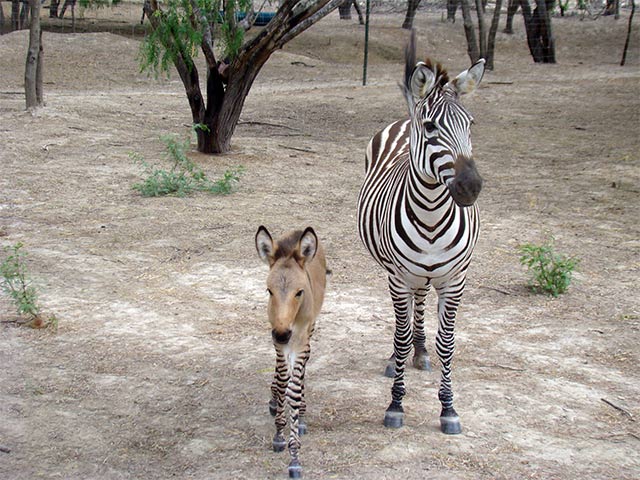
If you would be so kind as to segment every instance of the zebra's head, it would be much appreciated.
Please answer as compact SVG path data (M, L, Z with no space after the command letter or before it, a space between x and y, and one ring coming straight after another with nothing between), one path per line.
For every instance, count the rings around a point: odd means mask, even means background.
M484 73L485 61L481 59L450 81L447 71L439 64L434 64L430 61L415 63L415 33L413 33L407 50L405 74L403 89L408 103L411 119L411 157L415 167L431 183L438 183L447 186L454 201L461 206L470 206L476 201L482 186L482 180L476 168L472 155L472 148L470 133L473 118L461 103L461 97L475 90L481 81Z

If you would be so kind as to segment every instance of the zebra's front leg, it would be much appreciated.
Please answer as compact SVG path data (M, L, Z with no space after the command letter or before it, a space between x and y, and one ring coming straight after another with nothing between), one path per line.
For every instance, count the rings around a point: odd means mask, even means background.
M461 426L459 417L453 406L453 395L451 377L452 362L454 353L454 331L455 319L464 286L464 278L461 283L448 287L450 294L444 289L438 291L438 310L439 324L436 339L436 348L441 364L441 382L439 392L439 397L442 407L440 418L441 431L446 434L461 434Z
M394 307L396 322L394 337L395 374L392 389L392 401L385 413L384 422L385 427L398 428L403 425L404 412L402 405L402 400L405 394L405 383L404 378L405 364L411 348L412 335L409 319L409 314L411 307L412 295L402 285L397 283L394 279L390 278L389 283L389 287Z
M309 345L296 359L286 391L286 397L290 412L290 435L288 445L291 460L288 468L289 478L301 478L302 474L302 468L298 457L301 444L300 437L300 421L301 407L304 403L303 396L303 386L306 364L309 354Z
M280 452L284 450L286 446L286 441L284 435L284 430L286 425L285 408L285 393L289 379L289 374L284 354L281 347L276 346L276 367L273 382L271 388L272 398L269 404L270 410L275 417L276 432L273 439L272 446L274 452Z

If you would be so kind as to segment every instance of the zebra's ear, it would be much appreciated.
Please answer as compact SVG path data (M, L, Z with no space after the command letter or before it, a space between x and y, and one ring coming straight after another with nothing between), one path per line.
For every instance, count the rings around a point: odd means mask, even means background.
M255 239L255 243L257 251L259 256L263 261L269 265L271 264L271 260L273 257L274 249L273 240L267 229L263 226L260 226L256 234Z
M299 244L299 249L300 255L304 258L305 262L311 261L314 257L317 251L318 244L318 240L315 232L312 227L307 227L301 237Z
M422 99L430 92L434 85L435 81L435 74L424 62L417 62L410 80L409 88L414 100L414 104Z
M482 58L477 61L468 69L459 74L450 84L455 91L460 95L471 93L478 87L483 77L485 69L485 59Z

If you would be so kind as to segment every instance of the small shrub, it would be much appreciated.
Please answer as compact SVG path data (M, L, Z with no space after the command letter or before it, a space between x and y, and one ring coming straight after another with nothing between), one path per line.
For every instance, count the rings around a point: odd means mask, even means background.
M2 290L10 296L16 306L18 315L27 316L29 320L27 325L37 328L42 328L50 325L57 330L58 320L53 314L45 323L40 313L40 308L37 302L37 292L29 278L25 261L26 253L22 252L23 243L17 243L16 245L5 247L4 250L6 257L0 265L0 278Z
M221 179L212 182L196 164L189 159L186 153L189 148L190 143L188 139L182 142L171 136L160 137L166 146L165 156L171 163L171 170L165 170L154 165L147 163L142 156L136 153L131 153L130 157L137 163L141 164L146 176L142 182L134 184L133 188L144 196L149 197L172 195L183 197L195 191L203 191L208 193L225 195L231 193L245 168L240 166L227 170Z
M543 245L538 245L527 243L519 246L520 255L520 263L528 268L531 277L529 285L532 290L538 293L546 293L556 297L566 291L571 282L573 271L580 261L574 257L570 257L554 252L553 243L552 239Z

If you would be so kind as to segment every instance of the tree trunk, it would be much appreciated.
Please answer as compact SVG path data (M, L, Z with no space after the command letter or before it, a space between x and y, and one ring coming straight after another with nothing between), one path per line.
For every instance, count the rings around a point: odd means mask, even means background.
M509 0L507 12L507 16L506 25L503 33L509 34L513 34L513 20L516 13L520 4L520 0Z
M20 0L12 0L11 17L11 30L14 31L21 29L20 16Z
M480 58L486 58L487 50L487 40L485 24L484 19L484 8L482 4L482 0L476 0L476 6L478 21L478 28L479 46Z
M353 0L345 0L342 4L338 6L339 14L339 18L342 20L351 20L351 6L353 2Z
M49 9L49 17L52 18L58 18L59 0L51 0L50 6Z
M502 0L496 0L495 8L489 32L487 52L486 59L486 68L490 70L494 70L494 59L495 43L495 39L499 25L499 21L501 13L502 4Z
M404 21L401 28L410 30L412 29L416 11L419 5L421 0L408 0L407 5L407 9Z
M455 23L455 17L458 6L459 0L447 0L447 21L452 22L450 23Z
M469 3L469 0L460 0L460 3L463 16L464 27L468 48L468 54L473 64L480 58L480 54L475 34L473 22L471 16L471 11Z
M539 47L542 63L556 63L555 56L555 43L552 30L551 17L551 11L553 8L554 0L536 0L537 6L534 12L534 17L536 18Z
M624 66L626 62L626 57L631 35L632 20L635 12L635 1L631 0L631 5L632 7L629 19L627 33L624 47L623 54L620 65Z
M42 91L42 51L40 17L40 11L41 5L40 0L29 0L29 4L31 12L31 20L28 50L25 69L25 86L26 106L27 110L42 105L43 96Z
M365 23L365 21L363 17L362 11L359 5L357 0L353 0L353 6L356 11L358 15L359 23L360 25L364 25Z

